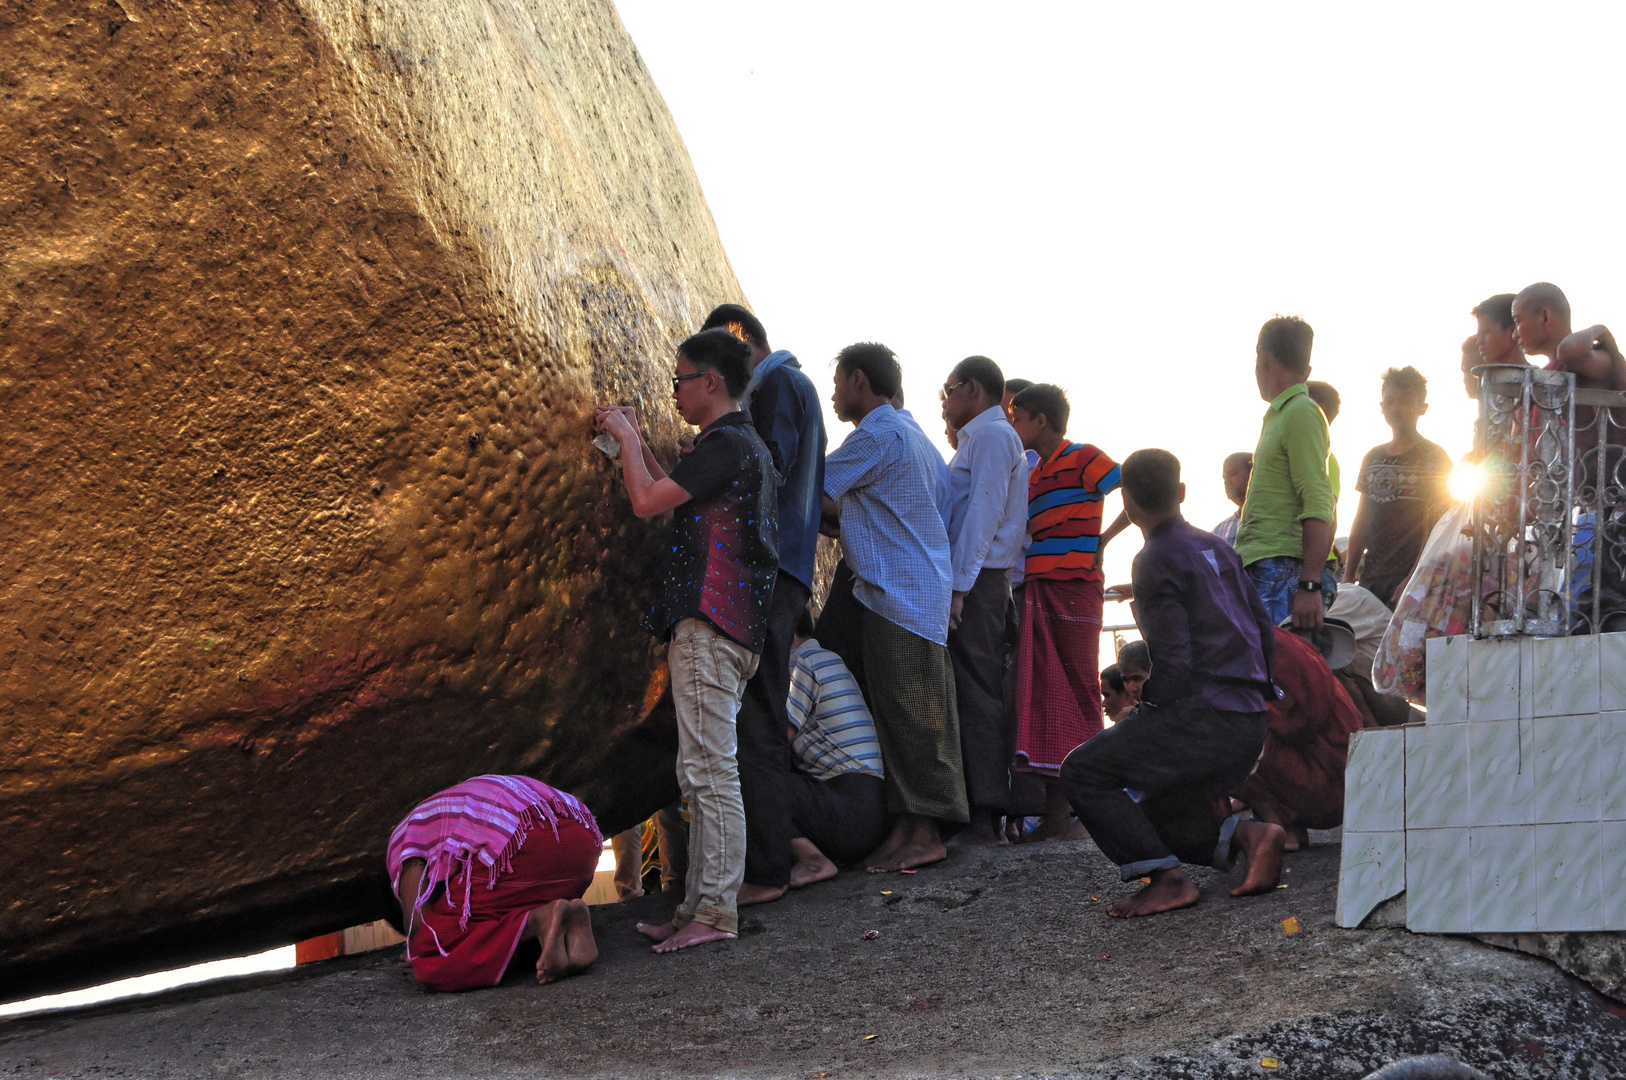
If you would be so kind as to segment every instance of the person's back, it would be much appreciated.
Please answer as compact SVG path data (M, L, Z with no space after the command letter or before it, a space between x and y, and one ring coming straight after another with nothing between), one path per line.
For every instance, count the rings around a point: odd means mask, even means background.
M873 719L856 680L838 655L821 647L815 637L802 641L793 652L789 713L794 735L791 742L804 772L824 780L853 772L884 779L884 770Z
M1155 664L1142 692L1142 700L1156 706L1198 701L1210 708L1233 712L1259 712L1265 709L1264 690L1270 683L1269 664L1274 642L1272 626L1236 552L1219 537L1175 518L1148 537L1133 566L1137 623Z
M855 576L854 594L861 603L907 629L939 644L946 643L950 590L948 537L937 504L939 454L921 430L900 420L890 405L883 405L870 412L842 445L861 446L865 465L843 475L842 539L845 556Z

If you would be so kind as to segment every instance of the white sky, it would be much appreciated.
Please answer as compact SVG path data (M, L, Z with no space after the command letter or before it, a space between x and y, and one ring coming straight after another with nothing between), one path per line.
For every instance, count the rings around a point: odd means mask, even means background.
M855 340L881 340L900 354L910 407L934 433L937 388L960 357L983 352L1013 376L1064 385L1074 406L1069 435L1121 458L1146 445L1171 449L1185 465L1188 517L1207 528L1230 512L1218 479L1223 456L1253 447L1263 409L1251 376L1258 325L1276 312L1303 315L1316 329L1313 376L1334 383L1345 399L1332 436L1346 476L1340 533L1354 517L1353 475L1365 450L1389 438L1376 406L1383 369L1412 363L1429 376L1432 408L1421 429L1456 455L1469 448L1472 411L1456 373L1461 340L1475 329L1468 310L1483 298L1546 278L1568 291L1579 326L1614 319L1622 290L1620 157L1622 7L1547 5L1350 5L833 2L807 7L718 0L616 0L619 10L680 128L747 299L777 346L792 349L823 390L833 353ZM1108 551L1108 580L1127 580L1135 530Z

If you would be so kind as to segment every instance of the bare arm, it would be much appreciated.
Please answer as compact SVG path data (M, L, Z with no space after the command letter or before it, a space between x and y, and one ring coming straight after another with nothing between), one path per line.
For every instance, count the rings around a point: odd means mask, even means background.
M1130 526L1130 521L1126 513L1121 511L1111 523L1101 534L1099 538L1099 547L1103 548L1114 538Z
M1368 528L1368 497L1362 493L1355 518L1352 524L1349 538L1343 577L1344 582L1353 583L1357 581L1358 571L1366 549L1365 539Z
M426 867L425 859L411 858L404 862L398 882L396 895L402 911L402 923L408 937L411 936L412 924L418 890Z
M617 440L622 446L623 479L635 514L641 518L651 518L672 510L690 500L690 494L665 475L632 423L619 407L600 411L598 417L599 428ZM637 447L638 453L626 452L633 447Z
M1626 388L1626 365L1611 333L1605 325L1595 325L1571 334L1560 342L1555 355L1563 369L1576 375L1578 381L1588 388L1621 390Z

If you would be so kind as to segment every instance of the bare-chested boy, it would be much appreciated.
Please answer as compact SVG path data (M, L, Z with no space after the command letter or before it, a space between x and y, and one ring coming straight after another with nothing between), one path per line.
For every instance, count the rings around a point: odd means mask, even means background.
M1148 915L1196 904L1200 894L1180 863L1228 867L1238 852L1247 858L1247 877L1231 894L1238 896L1271 891L1279 878L1285 834L1277 825L1222 816L1215 806L1225 791L1247 777L1265 742L1274 629L1235 551L1219 537L1185 523L1179 508L1185 494L1176 457L1164 450L1140 450L1120 467L1125 511L1146 539L1133 567L1136 620L1154 663L1139 706L1122 720L1073 751L1062 765L1061 780L1075 813L1103 853L1119 865L1124 882L1150 876L1150 885L1107 909L1116 918ZM1125 791L1126 787L1144 793L1138 804Z

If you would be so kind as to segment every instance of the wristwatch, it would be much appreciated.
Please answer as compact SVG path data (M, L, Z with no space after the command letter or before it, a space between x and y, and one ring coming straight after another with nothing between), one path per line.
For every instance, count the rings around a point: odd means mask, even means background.
M1316 593L1323 590L1323 582L1320 580L1305 580L1301 579L1298 583L1298 591L1303 592Z

